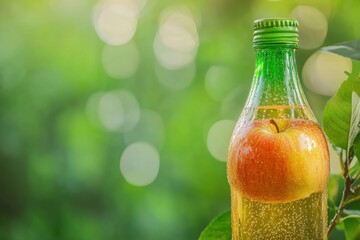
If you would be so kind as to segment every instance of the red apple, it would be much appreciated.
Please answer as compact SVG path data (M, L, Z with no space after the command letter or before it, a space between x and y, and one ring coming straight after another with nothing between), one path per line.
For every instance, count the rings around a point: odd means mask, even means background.
M236 129L229 149L228 160L228 179L231 186L236 188L245 196L256 201L271 202L285 202L292 201L304 198L313 193L323 191L327 185L329 174L329 154L327 144L324 135L317 123L305 120L283 119L276 119L274 120L256 120L251 122L241 129Z

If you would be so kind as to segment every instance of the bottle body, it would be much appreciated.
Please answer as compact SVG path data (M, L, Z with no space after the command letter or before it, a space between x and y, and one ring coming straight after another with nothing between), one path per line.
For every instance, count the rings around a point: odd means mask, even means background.
M327 239L326 233L327 225L327 193L326 188L329 175L329 155L326 140L307 102L300 85L295 64L295 49L284 46L258 48L255 73L251 90L246 104L233 133L228 154L228 177L231 193L232 229L233 240L289 239L314 240L322 240Z
M246 197L236 189L231 189L232 213L232 240L273 240L277 239L322 240L327 239L326 235L327 217L326 191L311 194L310 196L299 200L283 203L265 203L256 201Z

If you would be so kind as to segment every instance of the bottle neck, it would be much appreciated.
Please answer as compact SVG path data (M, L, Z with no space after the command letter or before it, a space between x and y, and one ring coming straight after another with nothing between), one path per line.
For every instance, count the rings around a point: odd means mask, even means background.
M265 106L272 105L300 105L304 104L302 95L303 95L301 86L299 82L295 58L295 48L278 47L276 48L261 48L256 50L256 62L252 90L259 94L259 99L256 105L261 105Z
M314 118L311 111L305 110L306 113L302 114L296 114L297 109L310 109L302 89L298 76L295 58L295 51L294 47L284 46L256 48L256 60L255 71L252 85L246 105L248 109L254 108L261 109L274 109L275 111L281 109L293 109L288 111L289 112L288 117L296 117L295 114L302 118ZM266 115L272 115L268 113ZM261 119L263 116L259 116Z

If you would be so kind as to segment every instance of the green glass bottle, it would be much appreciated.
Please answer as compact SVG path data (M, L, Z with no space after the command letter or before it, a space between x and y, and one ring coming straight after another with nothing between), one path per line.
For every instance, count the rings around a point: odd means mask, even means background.
M325 137L314 116L308 104L299 81L295 59L295 51L298 46L298 22L294 19L262 19L254 21L254 47L256 51L256 66L252 86L246 103L234 130L229 149L228 158L228 179L231 191L232 235L232 240L270 240L279 239L320 240L327 239L327 185L329 174L329 153Z

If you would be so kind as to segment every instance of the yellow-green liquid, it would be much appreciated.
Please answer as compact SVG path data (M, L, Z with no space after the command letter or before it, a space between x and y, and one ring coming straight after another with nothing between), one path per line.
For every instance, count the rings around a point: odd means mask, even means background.
M235 240L320 240L327 240L326 230L327 222L327 196L326 189L322 192L312 194L306 198L294 201L282 203L266 203L254 201L243 196L240 192L231 187L232 231L232 239Z

